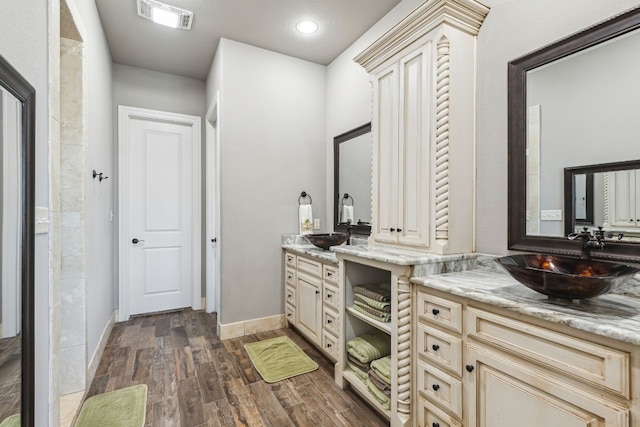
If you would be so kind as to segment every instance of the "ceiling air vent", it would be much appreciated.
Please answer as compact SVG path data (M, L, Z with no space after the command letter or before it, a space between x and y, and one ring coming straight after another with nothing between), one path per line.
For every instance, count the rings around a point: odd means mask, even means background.
M191 27L193 19L193 12L178 8L153 0L137 0L137 12L139 16L157 23L175 28L185 29L189 30Z

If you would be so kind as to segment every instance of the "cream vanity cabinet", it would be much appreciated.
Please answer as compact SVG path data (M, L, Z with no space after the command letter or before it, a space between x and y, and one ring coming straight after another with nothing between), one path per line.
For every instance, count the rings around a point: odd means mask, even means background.
M339 294L338 287L339 273L337 264L333 264L317 259L286 251L285 256L285 314L289 325L293 326L334 361L337 359L338 345L339 340L338 333L340 325L339 306Z
M541 426L586 427L604 426L609 427L640 426L637 385L638 351L632 346L540 321L523 321L515 315L496 308L479 304L416 286L417 309L414 315L416 349L414 355L417 402L415 418L417 427L465 426L470 427L537 427Z
M623 171L608 172L604 174L604 186L605 190L604 195L605 200L604 204L607 208L604 224L605 229L612 229L634 233L640 232L640 170L621 170Z
M354 59L369 72L373 88L373 117L372 124L373 154L372 243L406 246L441 254L473 251L473 201L470 193L474 187L474 129L475 37L488 11L486 7L472 0L426 1L395 27Z

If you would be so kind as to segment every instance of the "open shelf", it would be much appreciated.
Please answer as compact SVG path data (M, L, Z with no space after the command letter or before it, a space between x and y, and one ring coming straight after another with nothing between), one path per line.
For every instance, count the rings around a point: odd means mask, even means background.
M369 391L367 386L356 374L350 371L346 370L343 373L343 377L350 385L353 390L364 399L378 412L383 416L389 420L391 416L391 411L385 408L373 397Z
M391 323L385 323L378 321L363 314L356 310L351 306L347 306L346 311L351 315L376 328L384 332L389 335L391 335Z

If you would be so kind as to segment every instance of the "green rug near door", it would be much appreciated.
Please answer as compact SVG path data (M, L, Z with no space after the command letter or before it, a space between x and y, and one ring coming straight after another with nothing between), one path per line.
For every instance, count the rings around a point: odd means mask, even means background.
M78 416L75 427L143 427L145 423L147 391L147 385L142 384L121 389L93 396L85 401Z
M266 383L274 383L295 376L317 370L319 365L310 358L292 341L285 336L275 338L252 343L245 344L245 348L253 364Z
M7 418L0 423L0 427L20 427L21 425L21 421L20 414L16 414Z

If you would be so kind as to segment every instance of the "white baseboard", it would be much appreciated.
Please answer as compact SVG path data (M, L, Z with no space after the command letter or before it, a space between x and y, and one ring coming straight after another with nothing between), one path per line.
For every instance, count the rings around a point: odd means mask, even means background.
M277 315L261 318L226 324L221 324L218 320L217 327L217 333L220 339L223 340L235 338L286 327L286 318L284 314Z
M88 365L87 370L86 381L87 379L85 390L88 391L94 378L96 371L113 328L117 317L117 309L112 314L110 318L105 326L101 335L100 340L94 353L91 357Z

